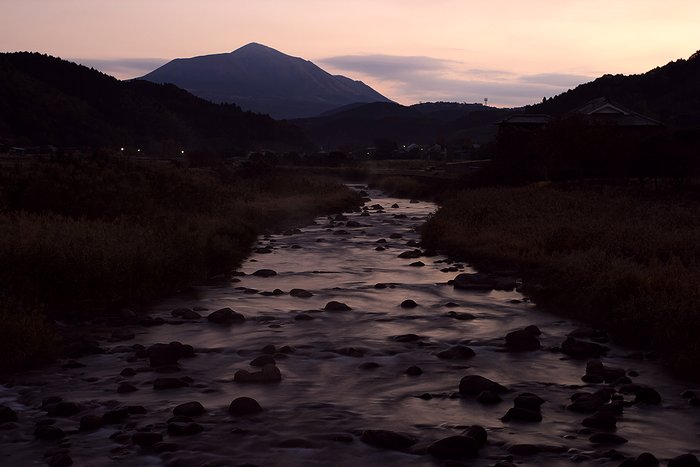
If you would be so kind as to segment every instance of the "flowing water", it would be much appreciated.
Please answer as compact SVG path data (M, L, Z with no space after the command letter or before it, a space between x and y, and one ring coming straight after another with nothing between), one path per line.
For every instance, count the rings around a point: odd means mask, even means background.
M258 251L239 269L247 275L206 286L156 305L150 312L167 323L156 327L131 326L135 338L124 342L101 341L106 353L78 358L85 368L64 368L60 365L12 376L0 390L0 402L18 411L19 422L0 425L0 464L10 466L41 465L47 453L67 452L78 466L218 465L303 466L442 465L425 450L431 442L460 433L474 423L487 429L489 442L468 465L486 466L507 458L513 445L534 444L539 452L531 456L513 455L515 463L526 465L618 465L623 457L650 451L663 461L687 452L700 453L700 411L679 394L692 387L670 376L658 362L627 358L634 351L612 346L603 363L633 372L633 382L653 386L663 397L661 405L627 404L614 432L629 441L621 445L597 445L588 440L593 431L580 425L585 416L565 409L576 391L595 391L604 385L588 385L580 379L586 372L586 360L571 359L554 350L579 324L539 311L516 291L461 291L446 283L459 272L440 270L453 265L461 272L472 272L467 266L448 264L443 256L402 259L397 256L410 248L406 242L419 241L417 229L437 206L425 202L411 203L370 191L371 200L385 209L345 215L362 226L354 227L323 218L293 234L261 237ZM179 360L179 372L165 375L153 372L131 346L173 342L193 345L196 356ZM271 385L234 382L237 369L255 370L248 364L268 346L293 348L274 354L282 381ZM35 425L49 418L40 405L50 395L78 403L80 412L66 417L50 417L67 435L61 442L34 439ZM470 374L482 375L510 388L499 405L482 405L471 396L459 397L459 379ZM201 401L207 412L193 419L204 428L201 433L185 436L168 435L167 422L175 405L190 401ZM361 433L369 428L397 431L414 436L419 442L403 452L378 448L360 441ZM543 397L542 422L501 421L516 396L526 391ZM79 430L79 419L86 414L101 414L120 406L144 406L146 414L130 414L125 420L88 432ZM541 329L542 350L515 353L504 351L505 333L534 324ZM265 410L251 417L235 417L227 413L229 403L240 395L255 398ZM137 429L163 433L167 448L139 448L129 438ZM207 322L206 314L228 306L246 317L245 323L222 326ZM464 360L441 360L435 354L457 344L468 345L476 355ZM188 387L154 391L156 377L191 377ZM172 309L195 308L204 318L189 320L171 317ZM321 311L331 299L348 304L350 311ZM139 390L124 394L116 393L119 382L129 382ZM290 296L287 292L298 287L314 294L307 298ZM251 273L267 268L279 273L272 277L257 277ZM114 328L85 328L107 338ZM421 367L422 376L405 375L409 366ZM471 313L475 319L461 320L448 312ZM137 370L133 377L119 375L127 366ZM401 308L405 299L415 300L417 308ZM259 294L280 288L284 295ZM394 339L412 333L418 338ZM419 259L425 266L410 266Z

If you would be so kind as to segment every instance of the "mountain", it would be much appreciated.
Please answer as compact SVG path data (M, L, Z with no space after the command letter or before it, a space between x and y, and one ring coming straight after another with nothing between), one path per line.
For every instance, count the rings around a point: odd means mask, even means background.
M380 102L361 105L351 105L331 111L314 118L294 120L294 123L301 127L313 142L327 149L357 149L374 145L378 141L391 141L401 145L414 143L423 144L432 144L436 143L459 146L472 142L483 143L493 138L497 130L495 123L513 112L509 109L499 109L478 104L469 104L445 102L424 103L406 106L395 103Z
M147 153L174 153L184 149L224 151L240 151L254 147L302 148L308 142L299 129L285 122L278 122L267 116L245 112L235 105L224 105L208 102L172 85L164 85L143 81L121 81L92 69L53 57L36 53L0 53L0 138L24 145L52 144L58 146L99 147L115 147L128 146L144 148Z
M579 86L542 103L522 108L525 113L543 113L553 115L561 115L577 108L596 98L607 97L628 107L633 110L658 120L671 127L691 127L700 125L700 50L686 60L680 59L638 75L605 75L591 82Z
M342 106L360 102L389 102L391 101L360 81L355 81L343 76L331 75L311 62L297 57L293 57L261 44L251 43L229 53L210 55L174 60L147 74L139 79L160 83L172 83L202 98L219 103L235 103L244 109L267 114L278 119L311 117Z

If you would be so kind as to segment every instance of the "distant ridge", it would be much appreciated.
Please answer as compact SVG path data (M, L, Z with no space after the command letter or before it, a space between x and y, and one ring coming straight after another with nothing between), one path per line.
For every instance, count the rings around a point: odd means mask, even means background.
M141 79L158 83L172 83L202 98L219 103L235 103L245 110L268 114L274 118L281 119L312 117L348 104L391 101L365 84L342 76L330 74L311 62L297 57L292 57L267 46L252 42L230 53L176 59L145 75Z
M680 59L638 75L605 75L591 82L580 85L573 89L538 104L522 108L525 113L542 113L556 116L565 114L597 98L607 97L633 110L658 120L667 125L674 127L689 127L700 126L700 52L697 52L687 59Z

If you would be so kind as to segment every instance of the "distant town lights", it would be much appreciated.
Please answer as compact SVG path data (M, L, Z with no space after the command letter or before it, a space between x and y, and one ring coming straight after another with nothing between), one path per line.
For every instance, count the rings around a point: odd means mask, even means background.
M120 149L123 153L124 149L122 146Z

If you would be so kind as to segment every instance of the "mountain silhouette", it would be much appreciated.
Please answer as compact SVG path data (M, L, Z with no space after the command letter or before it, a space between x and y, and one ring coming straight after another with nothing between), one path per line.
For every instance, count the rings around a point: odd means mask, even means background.
M423 103L407 106L387 102L347 106L327 112L315 118L293 120L314 143L328 149L336 149L341 148L356 149L374 145L377 140L393 141L400 145L412 143L462 145L468 141L482 143L489 141L495 136L497 129L495 123L512 113L512 109L500 109L479 104L444 102Z
M172 85L163 85L140 80L122 81L87 67L39 53L0 53L0 138L22 144L88 147L115 147L130 146L142 148L149 154L173 154L189 148L234 153L257 147L304 148L308 142L299 129L286 122L278 122L267 116L242 111L239 107L230 104L222 105L208 102Z
M269 47L256 43L250 43L230 53L208 55L174 60L139 78L158 83L172 83L202 98L219 103L234 103L246 110L268 114L274 118L281 119L311 117L348 104L391 101L360 81L355 81L343 76L331 75L310 61L287 55Z
M566 114L594 99L607 97L635 111L656 119L669 126L678 128L700 126L700 50L687 59L676 60L642 74L632 75L605 75L591 82L580 85L573 89L538 104L522 108L525 113L542 113L557 116Z

